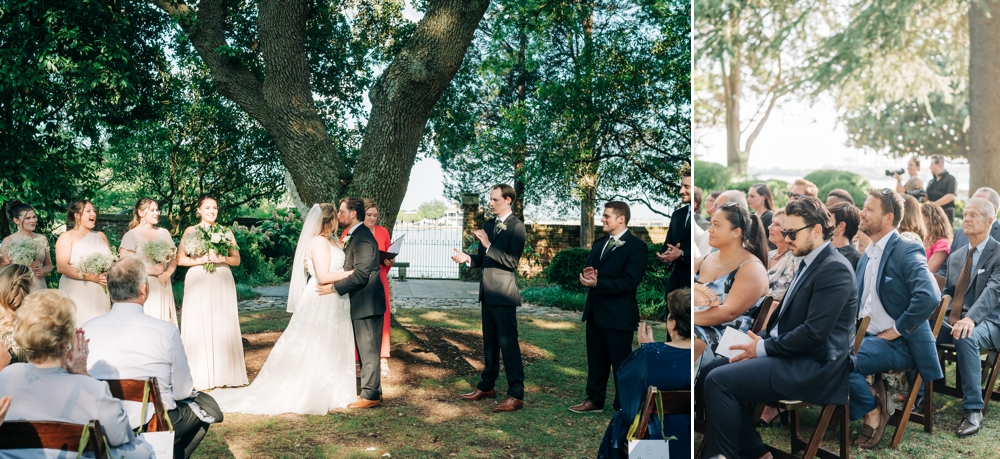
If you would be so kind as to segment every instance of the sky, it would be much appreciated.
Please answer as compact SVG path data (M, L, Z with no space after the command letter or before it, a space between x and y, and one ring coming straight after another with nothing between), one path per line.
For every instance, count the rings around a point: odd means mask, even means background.
M885 176L885 170L905 168L907 160L888 157L845 146L847 135L843 127L837 123L837 110L831 101L821 101L812 105L795 100L789 100L775 110L752 146L748 166L749 173L763 179L777 178L788 181L817 169L834 169L849 170L866 177L874 187L895 186L895 180ZM693 146L694 155L700 160L726 164L726 142L723 128L710 129L695 129L694 138L699 140ZM969 171L967 161L949 161L945 168L958 180L960 197L966 196L969 180ZM919 174L925 183L932 177L925 157Z

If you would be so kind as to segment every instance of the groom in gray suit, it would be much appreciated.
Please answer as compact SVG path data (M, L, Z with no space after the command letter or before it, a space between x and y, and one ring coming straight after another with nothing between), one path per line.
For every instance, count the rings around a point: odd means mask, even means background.
M977 434L982 426L984 402L981 384L980 350L996 349L1000 343L1000 278L1000 243L991 237L989 233L996 212L992 202L981 198L973 198L967 201L963 217L963 230L969 241L950 255L946 265L946 282L944 293L953 295L953 300L938 338L938 343L954 343L958 360L958 371L961 376L963 394L962 407L964 411L963 418L956 432L960 438Z
M349 294L351 305L351 314L356 346L361 364L361 390L358 401L348 405L348 408L371 408L381 405L381 388L379 364L385 304L384 290L379 273L379 254L376 241L372 233L363 223L365 212L364 203L361 199L348 197L341 200L338 217L341 227L348 230L348 234L343 241L345 253L345 271L355 270L353 274L332 284L332 288L338 295ZM329 285L321 285L318 289L321 294L333 293Z

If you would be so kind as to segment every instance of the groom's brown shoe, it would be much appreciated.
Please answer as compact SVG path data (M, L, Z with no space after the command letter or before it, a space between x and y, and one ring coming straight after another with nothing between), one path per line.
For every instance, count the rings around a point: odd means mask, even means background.
M585 399L582 403L569 407L569 410L576 413L584 413L598 411L602 411L604 407L599 407L591 401L589 399Z
M508 396L499 404L493 407L492 412L512 412L520 409L524 406L522 400L517 399L511 396Z
M459 395L461 399L468 401L476 401L480 400L484 398L496 398L497 394L496 390L494 389L485 392L480 390L477 387L473 392Z
M350 404L346 407L353 409L360 409L371 408L376 407L381 405L381 400L368 400L360 397L358 401Z

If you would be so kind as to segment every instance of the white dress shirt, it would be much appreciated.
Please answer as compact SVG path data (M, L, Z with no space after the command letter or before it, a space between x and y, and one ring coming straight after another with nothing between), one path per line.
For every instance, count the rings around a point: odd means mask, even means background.
M869 325L867 334L874 335L891 328L895 329L895 321L886 311L877 293L878 277L878 271L884 250L890 237L898 231L892 230L876 243L871 244L866 248L865 253L869 258L864 277L864 288L862 296L861 319L867 315L871 317L871 321Z
M504 221L512 214L512 210L508 210L505 214L496 217L496 222L494 228L494 233L495 231L496 225ZM466 262L466 266L471 269L472 268L471 263L471 257L470 261ZM486 248L486 252L488 252L489 248L492 247L492 242L489 247ZM491 234L487 236L492 236Z
M168 322L146 315L142 305L134 303L115 303L109 312L88 321L82 326L89 341L88 369L91 376L97 379L143 379L156 376L166 410L176 409L176 400L189 398L193 395L194 384L179 331L175 326ZM122 405L129 417L133 428L138 427L142 403L123 401ZM152 416L152 410L148 409L146 423Z
M612 243L612 241L619 241L621 237L627 229L627 227L623 227L623 228L619 230L616 234L612 234L611 236L602 248L602 253L606 249L608 244ZM614 249L612 247L612 252Z
M789 303L783 300L792 298L789 294L794 292L806 272L822 250L832 243L828 240L802 258L800 265L786 291L785 295L780 303L780 307L774 320L777 320L783 310ZM757 342L756 348L757 356L767 356L764 344L764 339ZM769 336L775 339L778 335L778 326L776 323Z
M348 235L352 235L355 230L360 226L364 223L363 222L359 222L351 227L348 232Z

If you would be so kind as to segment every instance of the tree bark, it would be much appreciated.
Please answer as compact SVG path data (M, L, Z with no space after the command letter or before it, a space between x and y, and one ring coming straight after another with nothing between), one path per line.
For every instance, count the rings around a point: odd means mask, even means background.
M404 196L413 164L429 118L433 108L460 67L478 25L489 5L489 0L433 0L428 3L427 11L417 28L393 62L385 70L369 93L372 108L361 146L360 154L349 191L353 195L374 198L380 207L380 224L391 231Z
M583 179L582 188L583 195L581 201L580 247L588 249L592 247L595 237L595 233L594 214L596 206L597 174L588 176Z
M981 4L974 2L969 5L969 30L970 46L969 89L968 98L970 122L968 135L970 147L968 155L970 168L970 191L984 186L1000 190L1000 94L995 87L1000 78L1000 10L1000 5L996 2L985 2ZM984 7L988 8L991 17L987 17Z
M528 152L526 129L522 129L514 162L514 188L516 195L516 200L513 207L513 212L519 220L524 221L524 193L526 185L524 181L524 169ZM522 110L525 106L527 95L527 79L526 60L527 36L526 31L527 21L522 21L519 25L519 45L517 54L516 75L515 82L516 86L517 102Z

